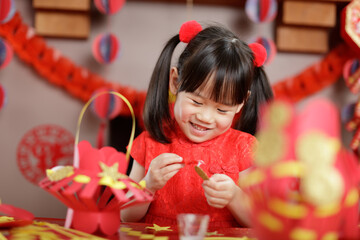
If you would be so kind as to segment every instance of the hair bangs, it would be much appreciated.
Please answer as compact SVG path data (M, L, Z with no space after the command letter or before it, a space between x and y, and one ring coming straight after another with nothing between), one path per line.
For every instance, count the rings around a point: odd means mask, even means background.
M206 85L207 85L209 78L214 71L216 67L215 62L216 64L216 59L212 55L207 52L209 51L204 51L200 54L195 55L185 63L183 68L181 72L179 72L180 84L179 91L194 92Z
M208 83L212 85L208 88L211 89L210 97L213 101L228 105L235 105L243 103L246 99L248 94L248 90L250 86L248 85L249 73L243 69L248 69L242 62L237 59L233 59L232 61L219 61L219 63L216 67L213 76L209 77L212 80Z

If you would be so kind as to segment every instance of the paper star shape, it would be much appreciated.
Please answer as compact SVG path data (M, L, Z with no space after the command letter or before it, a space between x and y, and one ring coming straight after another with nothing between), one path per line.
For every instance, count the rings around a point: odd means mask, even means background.
M172 231L174 230L170 229L170 226L162 227L156 224L153 224L153 227L151 227L147 226L146 229L151 229L157 232L158 231Z
M118 180L116 179L123 178L124 178L125 175L121 173L118 172L118 164L120 163L115 163L111 166L107 166L105 163L101 162L99 162L100 167L102 170L102 172L97 175L100 177L107 177L111 178L114 182Z

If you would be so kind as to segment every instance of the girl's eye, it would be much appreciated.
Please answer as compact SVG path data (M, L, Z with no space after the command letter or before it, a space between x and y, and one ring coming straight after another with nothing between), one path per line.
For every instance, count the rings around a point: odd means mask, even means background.
M227 113L228 111L227 110L217 109L220 113Z
M203 105L201 103L196 101L197 100L192 100L195 105Z

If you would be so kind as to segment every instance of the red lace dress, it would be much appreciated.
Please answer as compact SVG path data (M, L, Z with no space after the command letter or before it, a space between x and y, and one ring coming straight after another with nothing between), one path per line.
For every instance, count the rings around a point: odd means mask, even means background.
M174 153L184 158L185 166L179 172L170 179L164 187L156 192L153 200L143 221L149 223L153 223L164 226L172 225L176 225L176 216L180 213L194 213L209 214L210 218L209 227L238 227L239 225L227 208L220 209L209 206L206 200L202 186L202 180L194 170L194 167L200 159L206 163L201 165L202 169L210 176L216 173L229 175L236 183L239 176L239 172L248 168L252 163L252 145L255 141L255 137L251 135L231 128L219 137L203 143L194 143L189 141L178 127L171 135L172 144L162 144L154 140L150 137L149 133L145 131L136 138L133 144L131 155L138 163L145 167L147 173L151 160L163 153Z

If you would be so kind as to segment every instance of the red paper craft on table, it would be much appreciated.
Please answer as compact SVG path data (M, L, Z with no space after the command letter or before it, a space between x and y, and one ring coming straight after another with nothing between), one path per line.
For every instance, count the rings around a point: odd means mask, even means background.
M120 209L141 203L152 201L152 193L143 185L134 181L125 175L127 169L129 156L134 135L135 127L135 119L131 105L122 95L116 92L102 92L91 98L85 105L80 115L78 123L78 128L75 140L74 166L60 167L48 171L48 177L40 182L40 186L52 194L70 208L66 221L72 228L86 232L97 234L112 235L116 233L120 225ZM126 155L124 153L118 152L113 147L104 147L100 149L94 149L88 141L81 141L78 145L79 133L79 129L82 117L89 104L98 96L107 93L116 95L122 99L128 106L132 112L133 120L133 127Z
M5 204L0 203L0 229L5 228L17 227L31 224L33 222L34 216L33 214L23 209L15 207L11 205ZM1 214L6 214L4 215Z
M359 195L357 187L360 181L359 163L353 154L345 150L341 145L339 116L335 106L326 100L320 99L312 102L300 114L296 114L293 106L288 102L279 100L275 101L265 108L262 114L260 128L257 136L259 143L255 152L254 166L245 177L240 179L239 184L250 197L251 201L251 215L255 234L259 240L266 239L344 239L359 239L358 228L358 222L359 214L358 209Z

